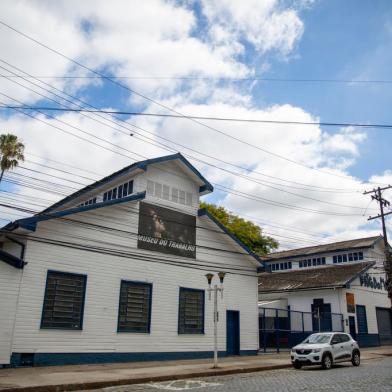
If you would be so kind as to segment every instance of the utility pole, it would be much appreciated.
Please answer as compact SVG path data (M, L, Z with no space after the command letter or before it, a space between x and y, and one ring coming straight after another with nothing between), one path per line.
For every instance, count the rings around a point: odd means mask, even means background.
M381 218L383 234L385 256L384 267L386 275L388 296L391 300L392 305L392 256L389 250L386 227L385 222L385 216L392 214L392 211L385 213L383 208L390 206L390 202L382 197L382 191L392 189L391 185L382 188L378 187L373 189L374 190L364 192L364 195L369 194L373 194L371 196L372 200L377 200L379 204L380 212L377 216L369 217L368 220L372 220Z

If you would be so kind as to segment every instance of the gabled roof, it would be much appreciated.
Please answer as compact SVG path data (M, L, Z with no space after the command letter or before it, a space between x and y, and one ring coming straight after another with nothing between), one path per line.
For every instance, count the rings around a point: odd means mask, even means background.
M292 258L295 257L308 256L335 251L346 251L354 249L365 248L369 248L373 247L375 243L382 239L382 236L373 236L370 237L338 242L322 245L299 248L279 252L271 253L262 259L266 261L269 261Z
M120 199L115 199L107 201L84 206L72 208L64 210L54 212L42 213L28 218L20 219L10 223L3 227L3 230L7 230L11 231L16 229L21 228L32 231L36 231L36 225L38 222L52 219L59 218L70 215L76 213L84 212L92 210L106 207L131 201L141 200L145 198L145 191L137 193L131 195Z
M373 266L376 262L361 262L342 265L330 265L309 269L294 270L287 272L261 273L259 276L259 293L280 292L288 292L302 290L308 290L326 288L332 288L345 287L357 277Z
M177 161L196 178L200 181L199 193L202 194L208 193L213 191L213 187L195 167L180 153L145 160L137 162L123 168L118 171L111 174L98 181L79 190L52 205L41 212L40 214L44 214L52 211L91 191L108 183L125 174L130 174L138 170L145 171L149 165L150 165L172 161Z
M204 216L206 216L212 221L225 233L233 240L243 249L251 256L256 259L256 260L261 266L266 267L266 265L262 259L249 248L238 238L232 233L221 223L212 215L208 212L206 208L201 208L203 209L199 209L198 214L199 217ZM271 275L270 272L269 275Z

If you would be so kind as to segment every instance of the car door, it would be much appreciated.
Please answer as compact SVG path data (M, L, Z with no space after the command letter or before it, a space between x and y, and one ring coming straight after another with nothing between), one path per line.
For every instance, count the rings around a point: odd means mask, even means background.
M353 342L350 336L346 334L340 334L340 339L342 343L343 348L344 360L347 360L351 359L351 355L353 347Z
M334 334L331 340L331 346L333 358L333 361L336 362L343 360L345 354L344 353L344 347L342 342L341 341L340 334Z

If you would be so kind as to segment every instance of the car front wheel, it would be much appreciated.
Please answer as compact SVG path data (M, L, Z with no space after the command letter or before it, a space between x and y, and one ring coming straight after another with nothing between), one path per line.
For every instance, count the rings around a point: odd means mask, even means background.
M360 364L360 353L358 351L354 351L352 355L352 359L351 361L353 366L359 366Z
M332 368L332 358L330 354L325 354L322 359L322 368L327 370Z
M296 369L301 369L302 368L302 364L301 364L297 362L295 363L293 363L293 367Z

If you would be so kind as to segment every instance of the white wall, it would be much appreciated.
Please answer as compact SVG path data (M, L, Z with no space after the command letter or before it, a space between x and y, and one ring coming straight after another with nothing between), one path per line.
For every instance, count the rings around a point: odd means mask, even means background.
M390 308L391 302L385 290L373 289L369 287L361 286L359 277L351 283L350 288L343 290L342 300L343 304L342 306L344 310L344 317L355 316L356 320L356 315L347 312L347 308L345 303L346 299L346 292L353 293L354 295L356 305L366 305L366 312L368 327L368 333L373 334L378 333L378 328L377 324L376 311L376 307ZM382 276L386 281L385 275L380 273L380 269L370 269L368 272L371 277L375 277L378 281ZM356 322L356 329L358 332L357 323L357 319Z
M11 347L15 315L17 305L20 280L23 273L21 269L17 269L1 261L0 262L0 364L8 364L10 359ZM18 245L11 242L5 242L3 246L3 250L19 257L20 248Z
M230 265L248 269L245 275L229 274L225 279L224 299L219 301L220 318L219 329L219 350L226 350L226 309L240 311L241 350L256 350L258 346L257 290L256 266L250 257L198 248L196 260L136 249L136 236L125 233L98 231L57 220L52 220L39 223L35 236L94 245L115 248L119 250L171 261L176 260L186 263L206 263L206 271L137 260L134 256L120 257L29 241L26 250L26 260L30 263L25 267L16 322L13 352L142 352L211 351L213 346L213 334L212 305L206 294L205 335L177 335L179 287L207 289L205 272L216 272ZM47 270L81 273L88 275L83 330L79 331L50 330L40 329L40 325ZM122 279L149 282L153 284L151 334L129 333L117 333L117 323L120 283ZM137 233L138 202L124 204L73 215L69 218L91 222ZM244 252L226 236L197 228L197 244ZM210 223L205 216L197 219L197 225L219 229ZM216 267L208 267L212 263L220 264Z
M348 320L348 316L355 316L356 328L358 332L356 314L347 312L346 293L353 293L355 298L355 305L366 305L366 310L369 334L374 334L378 333L376 311L376 307L389 308L391 303L385 290L375 289L368 288L360 285L360 279L356 278L350 285L348 289L341 288L339 289L298 291L290 293L278 293L260 294L259 299L263 301L271 300L286 299L291 310L306 312L310 312L313 299L318 298L323 298L325 303L331 303L331 309L333 313L342 313L345 321L344 325L345 331L349 333L349 328L346 324L346 320ZM375 277L379 280L381 276L385 279L385 274L380 274L380 270L373 268L367 271L371 277Z
M291 311L294 311L310 313L312 310L313 299L323 298L325 303L331 303L331 313L343 313L342 304L340 300L341 295L341 290L327 289L329 290L316 290L300 291L288 293L280 293L260 294L259 300L286 299ZM291 312L291 327L293 330L300 331L302 330L302 315ZM304 315L304 329L307 331L313 331L312 320L311 314ZM340 318L334 316L332 319L334 329L337 329L341 327Z

